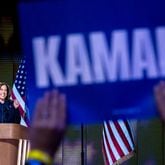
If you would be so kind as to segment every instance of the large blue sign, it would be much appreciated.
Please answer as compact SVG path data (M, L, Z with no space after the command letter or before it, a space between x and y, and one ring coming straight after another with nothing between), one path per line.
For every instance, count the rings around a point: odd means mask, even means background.
M152 117L156 115L155 104L153 92L153 86L165 77L165 27L164 10L165 2L159 0L155 1L148 0L142 1L137 0L133 1L128 0L124 1L117 0L113 1L107 0L71 0L67 1L56 1L38 2L20 5L20 23L24 52L26 56L28 72L28 88L30 112L32 116L35 103L38 98L42 96L45 91L57 88L66 94L68 102L69 119L70 123L95 123L105 120L121 118L137 118Z

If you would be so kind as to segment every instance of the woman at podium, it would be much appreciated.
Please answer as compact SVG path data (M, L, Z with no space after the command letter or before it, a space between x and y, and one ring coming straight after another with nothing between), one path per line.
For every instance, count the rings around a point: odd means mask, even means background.
M14 101L10 99L10 88L8 84L4 82L0 82L0 123L15 123L19 124L21 119L21 117L18 109L19 105L18 101L16 100L14 100Z

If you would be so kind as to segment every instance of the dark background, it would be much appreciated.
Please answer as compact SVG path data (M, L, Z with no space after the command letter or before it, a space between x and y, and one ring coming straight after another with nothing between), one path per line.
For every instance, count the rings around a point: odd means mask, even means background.
M15 59L22 58L23 54L22 54L20 38L19 29L18 17L17 8L18 0L14 0L10 1L8 0L4 0L6 1L0 1L0 58Z

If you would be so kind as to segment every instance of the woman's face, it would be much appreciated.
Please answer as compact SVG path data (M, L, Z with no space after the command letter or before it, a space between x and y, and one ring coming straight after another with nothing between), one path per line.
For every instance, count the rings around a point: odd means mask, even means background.
M0 100L3 101L6 99L7 95L7 86L6 85L2 85L0 88Z

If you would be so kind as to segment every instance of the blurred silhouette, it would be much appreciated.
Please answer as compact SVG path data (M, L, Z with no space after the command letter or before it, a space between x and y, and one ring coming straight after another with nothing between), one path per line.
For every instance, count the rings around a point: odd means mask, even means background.
M158 110L160 114L161 119L164 121L165 121L165 81L161 81L155 86L154 91L155 97L157 105Z
M31 144L31 150L29 153L28 159L26 163L27 165L31 165L37 162L39 163L39 162L43 164L52 164L54 155L56 152L63 138L66 128L66 103L65 96L57 91L56 90L51 92L46 92L43 98L39 99L37 103L36 102L36 107L34 113L34 118L33 118L31 127L29 133L29 137Z

